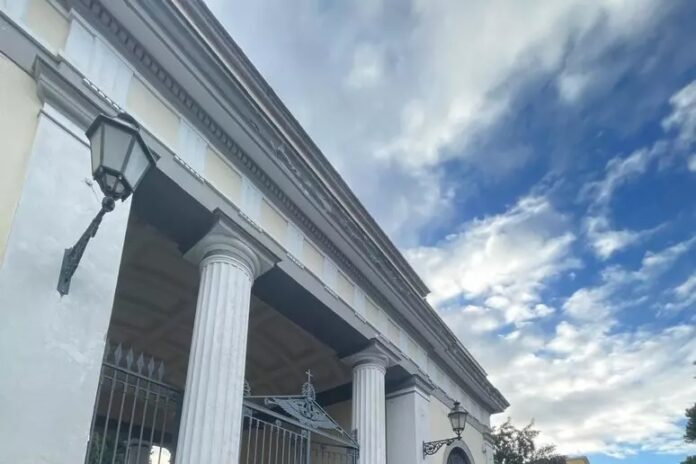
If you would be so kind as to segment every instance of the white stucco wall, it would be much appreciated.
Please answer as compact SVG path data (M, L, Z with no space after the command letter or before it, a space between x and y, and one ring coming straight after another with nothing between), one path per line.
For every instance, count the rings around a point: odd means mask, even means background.
M414 386L387 395L386 403L387 451L387 464L419 464L424 462L422 454L422 442L429 440L429 410L430 396Z
M0 464L44 463L49 464L71 464L83 462L99 375L105 337L110 318L130 204L117 204L116 210L106 215L98 233L92 240L73 279L69 295L61 298L55 289L64 249L74 244L100 207L101 194L96 194L84 181L91 177L89 151L86 145L42 112L39 119L32 151L28 161L26 175L10 232L0 273L0 364L2 371L0 378Z

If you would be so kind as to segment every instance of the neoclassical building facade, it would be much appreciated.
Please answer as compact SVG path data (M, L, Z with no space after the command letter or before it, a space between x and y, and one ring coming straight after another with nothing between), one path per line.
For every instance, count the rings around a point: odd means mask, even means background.
M487 378L486 373L426 301L427 288L202 1L0 0L0 364L0 463L130 463L339 462L367 464L447 463L492 464L490 417L509 405ZM89 141L84 132L98 114L114 115L125 111L139 122L143 139L157 160L133 195L107 215L86 249L66 296L55 291L64 250L73 245L100 207L102 194L91 173ZM456 401L469 413L462 435L424 453L424 443L454 436L447 415Z

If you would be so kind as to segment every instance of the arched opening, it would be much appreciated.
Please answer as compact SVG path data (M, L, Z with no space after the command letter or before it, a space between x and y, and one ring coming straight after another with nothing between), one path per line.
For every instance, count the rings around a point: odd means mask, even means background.
M447 458L446 464L472 464L468 457L466 453L461 447L455 447L451 449Z

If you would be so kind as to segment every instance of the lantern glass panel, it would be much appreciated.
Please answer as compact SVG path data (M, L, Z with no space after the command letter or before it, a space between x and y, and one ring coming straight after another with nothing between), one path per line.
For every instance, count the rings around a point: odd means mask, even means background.
M103 150L103 154L102 163L103 167L110 169L118 173L122 173L127 156L132 143L135 137L133 130L120 124L108 123L102 125L104 131Z
M91 159L92 165L92 170L93 176L97 171L100 166L101 166L103 134L103 128L101 125L98 129L93 132L90 138Z
M135 189L150 165L150 161L148 156L143 149L143 147L139 140L136 140L136 142L133 146L123 173L125 179L132 191Z
M466 419L468 414L457 402L452 410L448 415L453 431L458 434L463 431L466 425Z

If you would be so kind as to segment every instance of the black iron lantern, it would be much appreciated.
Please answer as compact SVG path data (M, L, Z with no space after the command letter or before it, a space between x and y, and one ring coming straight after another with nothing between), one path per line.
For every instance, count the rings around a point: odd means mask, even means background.
M87 130L86 134L90 141L93 177L97 182L105 196L118 200L124 200L135 190L154 160L139 132L139 125L131 116L125 113L121 113L115 119L100 113Z
M116 200L124 200L133 193L155 160L141 136L139 124L129 114L121 113L115 118L99 114L87 130L86 134L90 142L92 174L105 196L102 201L102 207L75 245L65 250L57 288L61 296L68 293L72 276L77 268L88 242L96 233L104 215L114 209Z
M448 415L449 420L456 437L440 440L428 442L423 442L423 457L435 454L443 446L452 444L455 440L460 440L463 432L466 426L468 412L462 407L460 403L455 401L453 406Z
M460 402L454 402L454 406L448 415L452 428L457 437L461 437L466 425L467 420L468 412L462 408Z

